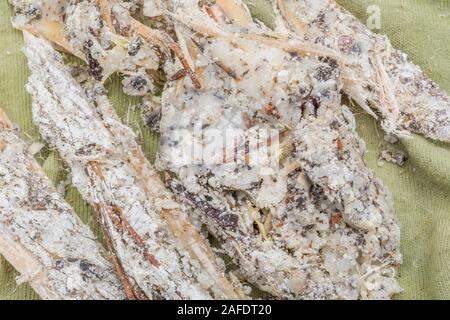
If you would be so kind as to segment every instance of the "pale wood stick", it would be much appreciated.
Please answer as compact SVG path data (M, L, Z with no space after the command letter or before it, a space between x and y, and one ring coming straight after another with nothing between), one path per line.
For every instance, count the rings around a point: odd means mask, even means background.
M112 264L104 258L106 253L95 240L94 236L87 226L83 224L76 214L55 189L43 171L28 152L26 144L19 138L5 113L0 108L0 168L1 172L0 185L4 185L0 190L0 252L20 274L19 283L28 282L42 299L125 299L120 283L114 275Z
M249 12L240 0L216 0L216 4L222 9L226 16L232 20L234 24L244 27L251 27L253 24L253 20Z

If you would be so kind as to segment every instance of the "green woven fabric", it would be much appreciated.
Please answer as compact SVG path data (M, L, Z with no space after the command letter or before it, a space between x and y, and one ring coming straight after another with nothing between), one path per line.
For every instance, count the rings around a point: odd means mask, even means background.
M397 146L387 145L383 140L383 133L374 120L355 107L359 133L366 141L368 150L366 158L367 163L393 192L396 211L401 224L404 262L400 269L399 280L405 291L396 298L403 299L450 299L450 145L433 142L418 136L402 141ZM381 33L387 34L395 46L408 53L414 62L421 66L441 87L450 92L450 42L448 38L450 31L450 1L431 0L340 0L339 2L364 22L368 19L367 8L371 5L378 5L381 10ZM20 51L23 44L21 34L10 26L11 9L5 0L0 2L0 105L8 115L22 130L24 138L30 141L39 141L40 137L31 120L30 99L24 89L27 78L26 62ZM139 99L129 99L122 94L119 79L115 78L106 84L112 100L120 116L135 129L148 157L153 160L158 141L157 136L143 127L139 116L132 106L138 103ZM16 286L15 279L17 273L0 255L0 299L39 299L27 284ZM63 164L56 153L45 147L36 157L55 184L66 179L66 173ZM67 190L66 198L85 222L98 232L98 227L94 221L92 209L82 200L72 186ZM380 167L378 159L380 150L398 148L408 153L409 159L403 168L387 163ZM270 21L271 10L267 0L246 0L256 17L264 21Z

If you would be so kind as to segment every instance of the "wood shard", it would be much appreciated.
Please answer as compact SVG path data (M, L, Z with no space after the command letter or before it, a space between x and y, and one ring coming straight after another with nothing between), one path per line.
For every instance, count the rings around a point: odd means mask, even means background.
M28 152L28 146L16 135L5 114L0 109L0 143L4 146L0 156L0 252L21 274L21 282L28 282L42 299L75 299L79 300L94 299L104 299L113 300L125 298L121 284L114 274L112 263L105 259L106 253L95 240L95 237L88 227L82 223L74 211L52 185L49 179ZM3 187L6 182L10 187ZM38 207L32 203L40 203ZM88 264L88 268L81 267Z

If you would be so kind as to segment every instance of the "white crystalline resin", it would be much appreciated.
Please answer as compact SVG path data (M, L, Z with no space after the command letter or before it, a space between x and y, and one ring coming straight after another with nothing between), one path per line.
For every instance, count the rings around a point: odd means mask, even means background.
M375 34L333 0L274 0L281 15L277 18L279 31L288 34L286 27L293 31L295 35L310 43L318 43L338 51L344 57L343 74L343 91L368 111L372 108L380 113L383 129L389 133L396 133L401 135L408 131L424 135L435 140L450 141L450 97L432 81L420 68L409 61L406 54L393 48L387 37Z
M332 299L389 298L400 289L395 279L396 267L401 261L399 250L399 228L395 218L389 193L363 162L365 145L355 132L354 116L340 102L341 81L337 61L326 56L333 53L317 46L304 46L299 42L289 42L290 47L280 44L278 36L245 20L245 13L230 10L227 14L237 14L220 20L227 8L212 5L202 14L195 1L182 3L174 1L173 15L179 38L184 40L203 88L195 89L187 78L168 83L162 96L161 145L158 157L158 166L176 174L177 178L170 180L173 191L195 209L195 215L201 219L236 263L243 278L278 298ZM219 153L223 146L220 139L206 139L197 133L200 127L204 133L210 130L243 132L244 139L257 130L275 130L281 134L271 137L270 145L278 141L280 150L272 156L281 162L279 167L268 166L265 162L253 165L223 161L216 164L202 162L202 157L194 157L192 163L178 163L176 155L183 155L190 145ZM249 158L255 155L247 152L245 143L224 145ZM169 75L179 71L180 64L167 64L166 69ZM228 23L240 20L246 27Z

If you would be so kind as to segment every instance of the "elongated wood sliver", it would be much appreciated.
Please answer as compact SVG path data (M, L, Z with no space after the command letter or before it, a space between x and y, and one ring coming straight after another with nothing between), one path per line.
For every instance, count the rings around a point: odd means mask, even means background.
M28 146L19 137L3 111L0 108L0 142L4 146L0 151L0 253L21 273L20 282L28 282L42 299L75 299L79 300L94 299L116 300L126 298L119 280L115 277L112 264L88 227L82 223L74 211L52 185L49 179L28 152Z

